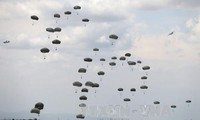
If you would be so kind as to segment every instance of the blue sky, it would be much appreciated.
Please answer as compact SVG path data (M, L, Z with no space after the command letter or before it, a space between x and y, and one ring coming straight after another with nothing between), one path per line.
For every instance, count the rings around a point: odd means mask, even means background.
M1 78L0 91L0 107L0 118L9 117L11 113L20 113L27 114L22 117L35 117L35 115L29 113L34 104L39 101L44 103L45 107L41 114L41 118L45 119L52 114L56 117L63 116L62 119L66 119L67 114L76 114L80 113L79 102L78 98L82 93L74 93L76 88L71 85L76 80L84 82L89 81L99 82L100 86L95 94L93 88L88 95L87 105L92 106L127 105L123 102L122 98L128 97L132 99L128 106L138 110L140 105L152 105L153 101L157 100L164 104L161 106L177 105L177 113L171 116L147 118L150 119L167 119L171 118L184 119L195 119L199 118L198 112L200 107L198 102L200 99L198 81L200 68L200 12L200 4L198 0L193 0L189 1L183 0L163 0L162 2L157 0L143 0L139 1L131 0L109 0L105 1L97 0L87 0L83 1L75 0L59 0L55 1L51 0L24 0L12 1L0 0L0 26L1 24L0 37L1 41L0 48L0 74ZM127 66L121 66L121 62L117 60L117 65L112 71L108 64L112 56L122 57L127 51L132 54L130 60L142 60L142 65L134 67L133 71ZM146 73L140 69L143 65L148 65L152 67L148 74L148 80L146 83L149 87L145 95L139 88L143 83L139 78ZM93 62L89 65L88 72L80 80L80 74L77 72L79 68L87 66L82 58L89 57L93 58ZM49 34L44 30L48 27L62 27L62 32L56 34ZM44 47L50 48L50 53L46 55L47 59L43 60L43 55L39 50ZM58 36L62 43L56 47L59 49L55 51L55 46L50 42ZM109 34L117 34L119 37L112 46ZM100 82L96 72L103 69L106 73ZM138 91L134 97L128 90L134 86ZM188 98L192 100L189 112L187 112L187 106L185 102ZM121 99L117 90L120 86L125 89ZM102 67L98 59L104 56L107 60ZM34 22L30 19L30 16L36 14L40 19ZM52 17L56 13L61 14L61 18L57 21ZM73 10L74 5L79 5L83 8L78 11ZM68 10L72 11L72 15L68 17L63 13ZM82 21L83 18L87 18L91 21L85 25ZM96 56L92 49L96 47L100 49ZM136 115L131 115L130 118L135 117L139 119L142 116ZM174 30L174 35L169 36L167 35ZM8 44L2 43L6 40L10 40ZM182 114L190 114L186 117ZM91 114L88 114L88 119Z

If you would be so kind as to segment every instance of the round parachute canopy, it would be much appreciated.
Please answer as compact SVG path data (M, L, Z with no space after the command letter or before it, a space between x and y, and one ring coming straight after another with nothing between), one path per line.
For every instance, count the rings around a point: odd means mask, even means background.
M171 105L171 108L176 108L176 105Z
M51 51L47 48L43 48L39 50L43 53L49 53Z
M124 101L127 102L131 101L131 99L129 98L124 98Z
M82 86L82 83L78 81L74 82L73 81L73 86L80 87Z
M131 53L126 53L125 55L126 57L130 57L131 55Z
M75 10L80 9L82 9L80 8L82 7L77 5L73 7Z
M71 11L65 11L64 14L67 15L71 15Z
M123 56L118 59L123 61L126 60L126 57Z
M79 97L80 100L87 100L87 97L83 95L84 96Z
M158 101L154 101L154 104L160 104L160 102Z
M99 87L99 84L98 83L94 83L92 87L97 87L95 88Z
M39 20L39 19L36 15L32 15L31 18L33 20Z
M191 103L191 100L187 100L186 103Z
M54 27L54 32L61 32L62 29L60 27L56 27L55 29Z
M89 19L85 18L83 20L82 18L82 22L89 22Z
M92 62L92 58L84 58L84 61L87 62Z
M111 39L113 39L117 40L118 38L118 36L114 34L113 34L109 35L110 40Z
M88 92L88 89L86 88L84 88L80 91L83 92Z
M141 79L143 79L143 80L147 79L147 76L142 76Z
M87 70L85 68L81 68L77 71L80 73L86 73Z
M60 14L57 13L55 14L54 15L55 18L60 18Z
M117 58L118 57L114 56L110 58L113 60L116 60Z
M93 51L99 51L99 49L98 48L94 48Z
M150 66L143 66L142 69L145 70L149 70L150 68Z
M100 61L106 61L106 59L104 58L100 58Z
M39 108L37 109L42 110L44 108L44 104L41 102L39 102L35 104L35 108Z
M62 42L60 40L56 39L52 41L52 44L60 44Z
M123 91L123 88L118 88L118 91Z
M104 71L100 71L97 73L100 77L100 75L104 75L106 73Z
M137 90L135 88L131 88L130 90L131 92L135 92Z
M53 28L46 28L47 33L48 32L52 32L53 34L54 30Z
M110 62L109 65L111 66L115 66L117 64L114 62Z
M81 103L80 105L79 103L79 107L86 107L86 104L85 103Z
M127 61L128 65L136 65L136 62L132 61L128 61L128 63Z
M139 60L136 62L140 64L143 62Z
M35 113L39 115L40 114L40 110L38 108L35 108L31 109L30 113Z
M90 81L88 81L84 84L86 85L84 86L93 87L93 85L94 83Z
M84 119L86 117L82 114L79 114L75 116L77 117L75 118L80 119Z
M144 85L143 85L139 88L144 89L148 89L148 86Z

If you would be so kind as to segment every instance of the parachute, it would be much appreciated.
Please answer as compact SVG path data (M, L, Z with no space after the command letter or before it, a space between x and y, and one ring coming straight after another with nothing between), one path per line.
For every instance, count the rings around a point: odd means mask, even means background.
M65 11L64 14L67 15L68 15L67 18L68 20L68 16L72 14L72 12L70 11Z
M121 61L124 61L126 60L126 57L122 56L118 59ZM123 66L123 62L122 62L122 66Z
M37 21L39 20L39 17L35 15L32 15L31 18L32 20ZM34 22L31 24L34 25Z
M61 41L57 39L56 39L52 41L52 44L61 44ZM57 47L54 49L57 50Z
M106 73L104 71L100 71L97 73L99 76L102 76ZM100 78L100 82L102 79L103 78Z
M84 88L80 91L83 92L88 92L88 89L86 88Z
M90 63L88 62L92 62L92 58L84 58L84 61ZM87 66L88 68L88 63Z
M51 51L47 48L44 48L40 49L41 52L45 54L45 53L49 53ZM46 59L46 56L44 54L44 59Z
M112 40L117 40L118 38L118 36L114 34L111 34L110 36L109 34L109 38ZM114 45L114 41L112 41L112 45Z
M81 8L82 7L77 5L73 7L75 11L76 10L80 10ZM78 11L77 14L78 16Z
M84 96L79 97L80 100L87 100L87 97L83 95Z
M85 68L81 68L77 71L80 73L86 73L87 70ZM82 80L82 76L81 74L81 78Z
M31 109L30 113L34 113L38 114L39 117L40 111L38 108L34 108L32 109Z
M93 51L95 52L95 56L97 51L98 53L99 49L98 48L94 48Z
M90 19L85 18L81 20L83 21L81 22L84 22L85 24L86 27L86 23L90 21L88 20Z
M54 13L54 18L60 18L60 14L56 13L55 15ZM57 19L56 22L57 24Z

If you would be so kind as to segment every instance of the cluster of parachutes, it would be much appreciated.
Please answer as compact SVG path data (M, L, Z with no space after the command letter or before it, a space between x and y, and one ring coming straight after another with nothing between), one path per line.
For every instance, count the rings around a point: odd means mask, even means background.
M30 113L38 114L39 117L40 111L41 110L44 108L44 104L41 102L39 102L35 104L34 108L31 109Z
M99 78L98 82L89 81L83 82L84 76L89 68L89 64L95 61L94 60L94 59L90 57L85 57L87 58L83 58L83 60L86 64L86 67L82 67L77 70L80 75L80 80L76 81L75 81L71 84L73 85L75 89L75 93L79 93L81 94L78 99L81 102L77 105L82 109L81 113L76 115L77 120L78 119L83 119L86 117L86 113L83 112L83 108L87 107L86 101L88 100L88 97L86 93L91 92L94 90L94 94L98 93L97 92L97 90L101 85L102 80L103 82L103 76L107 73L103 70L96 71L96 75L100 77ZM111 56L110 58L110 62L108 59L108 63L107 65L111 67L111 71L114 70L115 66L119 65L118 64L117 60L121 61L121 66L125 66L129 65L130 71L134 71L136 67L143 71L144 74L137 79L142 80L142 84L139 87L143 92L145 95L147 88L148 90L148 84L147 86L146 81L148 78L148 72L151 68L151 67L147 65L143 65L143 62L140 60L132 60L132 54L130 53L126 53L122 56ZM119 99L123 99L121 100L125 102L130 102L131 100L131 96L129 97L125 97L123 96L124 90L125 89L123 86L119 88L116 88L119 93ZM56 33L58 33L63 30L59 27L51 28L53 27L49 27L45 29L48 33L48 39L51 39L50 34ZM39 115L44 106L43 103L36 103L35 108L31 109L31 113L35 113ZM120 38L115 34L111 34L107 37L111 40L111 45L114 46L116 41ZM57 39L60 37L56 34L56 39L52 40L52 44L56 45L61 44L61 40ZM53 16L57 22L55 22L57 25L59 18L62 16L56 12ZM106 58L105 58L101 56L99 60L102 66L106 66L105 64ZM129 92L131 92L133 97L137 90L135 87L131 87L133 88L129 88ZM77 5L73 7L76 12L77 16L80 13L78 12L81 8L82 7ZM45 54L50 52L50 51L47 47L40 49L41 52ZM73 13L70 11L65 11L64 13L67 17L69 20L69 16ZM32 15L31 18L33 21L37 21L40 19L35 15ZM83 22L86 24L90 20L87 18L83 18L82 21ZM100 48L93 48L93 49L96 56ZM153 105L160 105L160 101L155 101L151 103L155 104ZM178 106L174 105L170 106L173 111ZM191 100L187 100L186 103L189 105L191 102ZM44 55L44 59L46 58ZM34 25L34 22L33 23L32 25ZM173 34L172 32L170 35ZM57 46L56 49L54 50L57 50ZM97 62L96 60L95 63Z
M59 33L63 30L59 27L54 27L56 28L48 27L46 28L46 32L48 32L49 36L48 34L48 39L50 39L50 34L57 33ZM40 51L40 52L44 54L44 59L46 59L45 53L46 54L50 52L50 49L47 47L43 47L45 48L41 48ZM56 39L52 40L52 44L57 45L61 44L61 40L58 39L58 37L60 36L56 35ZM29 18L31 18L33 22L32 25L36 24L34 22L39 20L39 17L37 15L33 15ZM55 18L56 22L57 25L59 18L61 18L61 15L57 13L56 13L52 16ZM77 5L72 8L77 12L76 14L78 15L78 12L81 8L81 6ZM70 11L65 11L64 14L65 15L67 16L67 19L69 19L69 16L73 13ZM83 17L82 22L85 23L85 27L86 25L86 23L90 21L89 20L88 18L84 18ZM57 47L54 49L57 50Z

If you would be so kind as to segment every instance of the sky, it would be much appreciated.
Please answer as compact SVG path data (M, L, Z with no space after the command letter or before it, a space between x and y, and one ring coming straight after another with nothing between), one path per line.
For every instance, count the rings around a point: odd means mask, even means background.
M116 118L133 119L163 120L172 119L197 120L199 117L200 105L199 107L200 95L199 81L200 75L200 4L199 0L139 0L105 0L19 0L0 0L0 83L0 119L13 117L27 119L39 116L30 113L36 102L43 102L45 106L40 115L40 119L76 119L75 116L83 111L77 105L83 101L78 100L81 95L86 95L89 99L83 102L87 104L86 119L99 118L113 118L111 114L104 114L105 110L110 109L109 106L116 111L116 106L129 106L129 111L139 111L125 116L113 116ZM154 101L160 101L160 105L161 111L166 108L170 110L166 115L162 114L158 116L148 114L145 118L142 114L143 109L152 106ZM118 64L112 68L109 64L113 56L119 57L124 56L126 52L131 53L131 57L127 60L141 60L142 64L131 67L119 60L114 61ZM96 89L96 94L94 88L89 88L89 93L81 93L80 90L71 84L76 81L81 81L83 84L87 81L92 81L100 84L100 87ZM148 78L145 83L149 88L145 91L140 89L140 86L144 84L140 77L148 73ZM48 33L45 29L49 27L59 27L63 30L59 33ZM50 52L44 56L39 50L45 47L49 48ZM87 72L81 76L78 72L78 68L87 68ZM60 39L62 44L58 45L51 44L54 39ZM86 63L82 60L87 57L93 58L92 63ZM115 34L119 37L116 41L109 38L110 34ZM96 73L101 70L105 71L105 75L100 78ZM141 67L147 65L152 68L148 71L143 71ZM30 18L31 15L37 15L39 20L35 21ZM130 92L130 87L138 89L134 95ZM170 105L177 105L176 111L171 111ZM82 6L80 10L73 10L74 5ZM131 102L125 103L122 98L130 98ZM192 103L188 106L184 101L192 99ZM54 13L60 14L61 18L53 18ZM86 23L81 22L83 18L88 18L90 21ZM103 64L98 60L103 57L107 59ZM117 90L120 87L124 89L121 95ZM63 13L70 10L72 14L68 16ZM99 48L99 52L94 52L92 48ZM98 108L97 112L91 108ZM7 39L10 43L4 44ZM174 32L171 36L167 34ZM78 89L78 93L74 92Z

